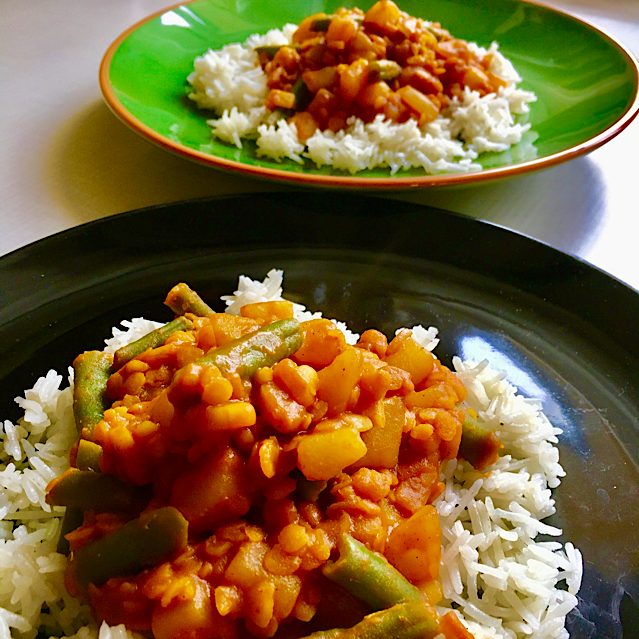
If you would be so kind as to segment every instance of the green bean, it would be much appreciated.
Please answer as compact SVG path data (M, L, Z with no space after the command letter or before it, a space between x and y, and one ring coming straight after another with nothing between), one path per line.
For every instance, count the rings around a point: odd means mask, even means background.
M335 16L329 15L322 17L318 18L313 21L310 27L311 30L317 32L325 32L328 30L331 20Z
M272 365L289 356L299 349L303 341L299 322L292 318L287 318L272 323L212 351L195 362L199 365L216 365L225 374L237 373L242 379L249 380L259 368Z
M432 639L442 632L434 612L425 602L409 602L391 607L368 615L359 623L349 629L333 629L314 633L303 639Z
M324 32L328 31L331 22L335 15L326 15L321 17L316 18L311 24L310 29L316 32ZM363 20L363 18L359 17L350 17L356 22L361 23Z
M112 475L86 470L79 470L75 468L71 468L66 471L51 484L46 495L46 502L51 505L77 508L83 511L91 510L97 512L139 512L146 504L150 497L148 487L139 487L128 484Z
M371 83L379 81L389 81L394 79L400 75L402 68L398 63L391 60L375 60L370 62L369 67L369 82Z
M450 36L450 33L444 29L440 27L436 27L432 25L424 25L426 30L430 32L435 37L438 42L442 41L446 36Z
M99 464L102 454L102 448L99 444L83 439L81 439L78 444L75 463L75 467L82 471L89 471L100 472L100 468Z
M77 583L86 589L90 583L100 586L113 577L135 575L146 569L159 565L184 548L187 542L188 524L178 510L172 507L164 507L145 514L129 522L114 532L92 543L87 544L75 552L72 562L72 572Z
M84 515L82 509L67 507L62 522L60 534L57 545L57 552L63 554L68 555L70 550L68 541L64 536L75 530L83 524Z
M282 45L262 45L254 48L255 52L259 55L264 53L270 60L274 57L280 49L284 47L288 47L297 50L301 49L301 45L293 43L292 44Z
M484 470L498 459L499 451L503 446L502 442L494 432L481 428L473 418L467 416L462 426L462 436L458 454L472 465L476 469L480 471Z
M324 565L322 571L325 576L340 585L376 610L387 608L396 604L423 600L421 592L413 585L381 555L372 551L349 535L343 534L338 541L339 558Z
M296 81L290 91L295 95L295 101L294 110L298 111L302 111L306 109L314 97L301 76Z
M113 361L111 354L98 351L89 351L77 356L73 363L74 373L74 391L73 408L76 425L83 438L91 439L94 427L103 418L104 412L109 405L109 401L106 395L106 387Z
M299 469L295 468L291 473L291 475L297 482L296 491L303 500L309 502L315 502L321 493L326 489L328 482L324 480L308 480Z
M214 313L214 310L205 303L196 292L191 289L186 283L179 283L172 288L167 295L164 303L175 313L179 315L189 312L197 316L205 317Z
M168 337L175 332L193 329L193 323L188 319L184 317L179 317L165 325L154 330L132 343L122 347L115 352L111 373L118 370L129 361L149 349L156 348L164 344Z

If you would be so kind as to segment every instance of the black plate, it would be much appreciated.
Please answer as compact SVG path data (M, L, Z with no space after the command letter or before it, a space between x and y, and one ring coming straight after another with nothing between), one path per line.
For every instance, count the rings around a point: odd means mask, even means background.
M568 626L573 637L605 639L639 637L639 340L639 294L594 267L528 238L487 223L433 209L386 200L327 193L282 193L210 199L147 209L100 220L51 237L0 258L0 417L16 418L18 413L12 399L51 367L63 372L78 352L102 347L110 327L133 315L168 321L171 313L161 304L165 294L176 281L186 281L212 304L235 289L239 273L262 279L271 267L284 268L287 296L329 316L347 321L356 332L375 326L390 335L396 327L418 323L439 326L442 341L436 352L447 364L454 353L477 359L487 358L527 395L541 398L551 422L565 430L560 445L561 461L568 474L555 494L559 510L553 520L584 554L585 572L578 613L571 613Z

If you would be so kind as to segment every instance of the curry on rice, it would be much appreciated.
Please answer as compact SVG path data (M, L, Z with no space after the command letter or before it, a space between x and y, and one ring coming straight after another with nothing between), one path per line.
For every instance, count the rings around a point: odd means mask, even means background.
M365 122L372 122L378 114L389 122L402 123L412 118L423 126L434 120L454 96L462 100L465 86L483 96L496 92L508 83L490 71L492 55L480 56L469 47L466 41L454 37L438 23L430 23L402 12L392 0L380 0L367 11L341 8L332 15L316 14L303 20L293 35L291 45L257 47L260 63L268 77L267 85L270 90L264 104L270 111L283 110L295 111L288 123L294 123L300 140L308 140L318 129L336 132L346 128L348 119L354 116Z
M298 322L289 301L258 302L242 306L240 315L216 313L183 283L173 288L166 299L177 319L112 354L90 351L75 359L74 409L81 439L71 452L71 468L47 486L47 502L68 507L60 548L71 552L65 580L70 593L89 601L98 619L136 631L152 632L156 639L219 639L285 637L350 638L379 636L473 638L452 610L440 618L433 607L440 601L441 529L433 501L441 494L440 467L447 460L463 457L480 473L496 460L502 444L494 433L479 428L463 403L467 391L458 377L412 338L411 330L402 330L389 342L379 330L366 330L355 345L348 344L342 331L326 318Z

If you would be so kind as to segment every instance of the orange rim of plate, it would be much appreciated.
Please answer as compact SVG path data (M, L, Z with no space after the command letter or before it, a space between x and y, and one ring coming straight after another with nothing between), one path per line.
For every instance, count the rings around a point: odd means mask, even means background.
M114 93L109 78L110 65L115 52L127 37L146 23L167 12L199 0L185 0L153 13L125 30L108 48L101 62L99 74L100 87L108 106L118 118L140 135L158 146L185 158L212 167L252 177L277 180L300 186L334 187L341 188L363 188L379 190L391 190L438 186L461 186L496 179L503 179L554 166L586 154L598 148L615 137L630 125L639 112L639 64L633 53L621 43L603 30L573 14L534 0L519 0L523 3L542 7L568 17L597 32L611 43L623 55L634 72L635 88L634 99L622 116L605 130L576 146L544 157L512 165L464 173L425 174L421 176L402 177L392 176L379 178L375 177L342 176L294 172L248 164L223 158L192 149L167 138L139 120L126 109Z

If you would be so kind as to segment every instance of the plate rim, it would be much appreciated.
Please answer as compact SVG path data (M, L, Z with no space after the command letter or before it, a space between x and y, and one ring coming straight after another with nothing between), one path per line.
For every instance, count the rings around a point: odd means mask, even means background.
M102 227L114 225L121 227L126 224L131 216L143 216L152 217L155 210L162 209L174 209L178 207L185 207L196 203L219 202L241 199L253 200L259 197L271 200L283 200L286 196L290 196L292 192L230 194L220 196L194 199L145 207L131 210L121 214L98 219L59 232L36 241L0 257L0 269L4 265L21 257L27 257L31 260L37 257L38 249L44 245L58 242L62 239L69 242L88 231L93 235ZM541 240L536 239L518 231L513 230L491 221L484 220L434 207L409 202L402 204L411 216L420 209L427 209L431 216L440 212L446 214L446 218L459 221L469 228L481 228L493 233L512 235L520 238L522 242L533 245L546 254L554 254L572 262L576 260L589 272L594 269L611 284L614 277L589 264L583 259L551 246ZM592 591L586 588L591 584L598 585L600 576L598 569L601 559L600 555L596 555L596 561L588 568L588 561L584 561L585 574L589 574L589 579L583 582L586 587L580 594L585 598L586 603L583 608L579 608L586 616L586 620L598 621L588 614L588 605L593 601L606 612L599 600L593 598ZM595 543L589 538L580 544L577 540L581 538L574 535L567 523L560 521L560 525L564 532L564 541L569 540L575 543L577 547L582 549L589 548L588 543ZM623 585L624 591L622 591L624 598L633 591L625 583L630 583L629 578L637 579L628 573L625 577L623 582L618 580L618 583ZM555 492L554 497L560 505L558 512L567 512L565 504L570 502ZM294 193L304 199L313 198L313 193L308 190L299 190ZM569 433L566 433L559 445L570 446L570 441L574 442ZM46 370L43 365L34 370L36 380ZM367 195L364 199L384 202L385 200L379 196ZM64 376L64 368L62 364L54 369ZM55 299L57 305L64 297L56 293ZM155 303L161 307L161 299L154 294ZM41 282L38 270L34 277L34 282ZM47 287L55 289L55 282L48 281ZM584 559L592 561L591 556L584 552ZM572 471L569 476L574 479L579 476ZM342 196L334 193L329 195L329 197L337 198ZM197 213L200 217L206 212L204 208ZM120 315L120 319L124 318L133 317L133 315ZM360 221L365 223L366 217L358 216ZM419 260L428 260L428 256L422 255ZM627 612L625 620L630 620L637 617L629 617ZM348 198L357 198L356 194L349 194ZM639 299L639 291L633 291L634 295ZM67 255L64 261L72 261L71 257ZM636 610L636 599L632 599L634 606L633 610ZM601 583L607 584L608 575ZM639 303L633 307L639 312ZM570 334L575 335L574 329L570 328ZM622 614L619 619L620 624L624 619ZM152 313L150 316L145 314L145 317L155 318ZM397 255L390 245L390 249L393 254ZM639 358L639 349L634 351ZM8 412L1 418L9 417ZM565 460L562 465L567 469ZM25 390L31 386L24 385ZM280 266L276 264L272 265L276 268ZM624 285L625 289L629 289L628 285ZM0 293L3 288L0 283ZM590 402L590 395L586 397ZM564 454L562 447L560 454ZM127 242L132 241L127 237ZM597 629L602 629L598 624ZM330 215L332 211L326 211ZM441 326L438 322L435 326ZM511 383L517 384L511 379ZM639 399L639 395L633 396ZM545 413L548 408L544 407ZM297 206L296 201L293 206ZM30 360L33 355L29 355ZM285 276L287 272L285 268Z
M539 7L571 19L600 35L622 54L634 76L634 97L626 110L617 121L595 136L577 145L544 157L501 167L463 173L448 173L418 176L361 177L357 175L330 175L306 173L253 165L208 154L169 139L141 121L128 111L116 95L110 82L109 75L112 60L119 47L130 35L155 18L176 8L197 2L202 0L184 0L157 11L133 24L118 36L108 48L102 59L99 70L99 85L108 107L122 122L146 140L176 155L209 167L250 177L287 183L293 185L351 189L364 188L379 191L383 191L450 186L460 186L507 178L551 167L594 151L626 129L639 113L639 62L630 49L606 31L570 12L553 7L539 0L515 0L520 3Z
M224 194L194 198L188 198L171 202L150 205L128 210L117 214L95 219L70 227L40 238L0 256L0 270L16 260L24 259L28 253L43 248L48 244L66 236L83 235L91 228L109 224L115 218L122 219L128 217L149 214L153 211L196 205L206 205L226 200L259 198L274 199L286 198L286 196L308 196L311 190L298 188L279 191L261 191ZM527 243L539 246L543 250L554 256L571 261L607 280L615 286L619 286L631 295L639 297L639 289L610 272L583 257L569 251L558 248L548 242L521 231L500 223L424 203L398 201L397 203L415 209L422 209L431 213L440 213L447 217L463 220L462 224L469 224L478 228L492 227L497 233L516 236ZM380 193L360 196L368 200L379 202L390 201Z

